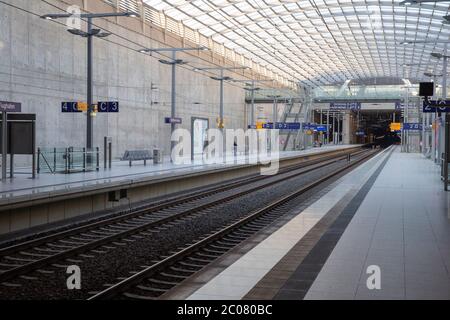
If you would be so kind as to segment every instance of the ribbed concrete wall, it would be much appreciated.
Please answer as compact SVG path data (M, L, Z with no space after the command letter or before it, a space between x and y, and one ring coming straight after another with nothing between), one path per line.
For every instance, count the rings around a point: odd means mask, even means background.
M0 100L16 101L23 103L23 112L37 113L37 146L45 147L85 146L86 114L61 114L61 101L86 101L86 39L68 34L64 19L63 25L41 19L37 16L0 4ZM95 96L94 101L120 100L121 110L120 114L100 114L94 119L95 131L94 145L101 147L104 136L113 136L114 156L119 157L125 149L161 147L168 153L169 145L170 126L164 123L164 117L170 116L170 67L159 63L158 59L135 52L139 47L112 35L108 40L95 39ZM210 118L210 124L215 127L219 109L219 83L193 70L191 66L177 68L177 95L178 115L185 122L180 127L190 129L192 116ZM241 128L246 127L244 89L227 84L225 88L225 121L227 128ZM152 48L168 46L152 40L146 35L128 31L114 23L101 21L102 26L135 42ZM41 1L19 0L5 1L38 14L59 12ZM206 63L198 58L181 54L192 66ZM132 49L109 42L124 43ZM65 3L53 1L57 5L64 7ZM90 0L94 4L100 1Z

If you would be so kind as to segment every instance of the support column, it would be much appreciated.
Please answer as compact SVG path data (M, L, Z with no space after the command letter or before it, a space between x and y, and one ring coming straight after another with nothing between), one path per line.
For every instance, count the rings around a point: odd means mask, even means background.
M172 74L171 93L171 117L173 120L176 116L176 53L174 50L172 53L172 59L173 61L171 66L172 70ZM170 152L171 156L171 161L173 161L172 157L172 153L176 145L176 141L171 141L171 148ZM176 129L176 125L172 120L171 127L171 138Z
M446 113L443 113L444 121L444 165L444 190L448 192L448 167L449 158L450 126L450 117L448 117ZM447 93L447 68L448 60L447 56L444 56L443 61L443 74L442 72L443 77L442 84L443 88L442 89L442 98L446 101Z
M340 115L340 111L337 115L337 144L339 145L341 142L341 130Z
M329 108L327 111L327 144L330 144L330 119Z
M3 110L2 115L2 181L6 181L7 177L7 112Z
M337 144L336 141L336 113L334 113L333 116L333 123L332 130L333 140L333 144Z
M273 111L272 109L273 117L273 124L275 127L275 123L277 122L278 105L277 107L277 97L274 97L273 106Z
M250 124L251 126L255 125L255 95L254 97L255 91L255 84L253 80L252 84L251 95L251 107Z
M405 122L409 122L409 87L407 87L406 92L405 110L405 114L406 120ZM403 133L405 137L405 149L406 153L409 153L409 134L408 132L404 130Z
M436 120L437 111L435 111L435 113L430 114L430 122L432 126L431 135L431 158L435 164L437 160L436 157L437 141L436 137L437 133ZM434 90L435 94L437 89L436 82L436 76L433 76Z
M345 144L350 144L351 142L350 140L351 136L351 132L350 128L351 128L350 114L346 112L345 112L343 116L342 127L342 143Z
M89 35L87 41L87 102L88 106L87 115L87 119L86 146L88 152L93 148L93 119L92 115L93 111L93 36L91 35L92 31L92 18L88 18L88 31L87 31ZM88 160L88 164L92 163L91 162L91 158L89 155Z

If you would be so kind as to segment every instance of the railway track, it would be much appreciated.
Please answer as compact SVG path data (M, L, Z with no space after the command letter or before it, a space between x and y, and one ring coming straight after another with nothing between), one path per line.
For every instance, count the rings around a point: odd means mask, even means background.
M151 232L172 223L204 214L205 210L235 199L282 181L322 168L345 158L347 154L338 153L333 155L327 155L322 158L306 161L298 165L287 167L275 177L251 177L232 182L228 184L169 200L160 202L151 206L121 215L91 223L78 227L13 245L0 249L0 283L7 286L15 284L9 282L18 277L27 279L27 274L36 271L43 274L51 272L44 268L65 260L76 262L84 258L92 258L92 254L103 253L102 248L108 248L124 245L128 242L132 242L146 236L146 232ZM352 152L354 157L365 151Z
M118 283L92 296L89 300L116 299L129 299L152 300L156 299L176 286L233 248L270 224L286 213L290 206L300 196L306 192L340 174L356 166L374 155L378 151L369 151L358 159L287 195L274 201L262 208L224 227L209 235L205 236L194 243L150 266L144 268Z

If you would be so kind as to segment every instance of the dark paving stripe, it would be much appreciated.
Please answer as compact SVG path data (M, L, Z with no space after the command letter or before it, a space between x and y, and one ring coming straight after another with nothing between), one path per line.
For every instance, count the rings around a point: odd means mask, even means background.
M315 225L307 234L303 236L301 240L296 243L291 249L247 294L243 299L246 300L271 300L284 285L306 257L333 223L355 196L358 190L352 189L339 200ZM310 272L314 266L309 266L305 272ZM324 196L327 193L322 193L316 200ZM328 191L330 191L335 187L331 184ZM303 210L298 210L292 218L296 215ZM282 224L287 223L289 220Z
M347 194L306 234L259 282L255 286L244 298L246 300L269 300L274 298L274 297L296 270L303 260L310 252L320 239L321 237L353 197ZM308 272L311 270L306 270L304 271Z
M392 149L386 158L353 198L337 217L331 225L325 232L289 278L284 284L274 297L275 300L302 300L306 295L333 250L367 194L370 190L392 154Z

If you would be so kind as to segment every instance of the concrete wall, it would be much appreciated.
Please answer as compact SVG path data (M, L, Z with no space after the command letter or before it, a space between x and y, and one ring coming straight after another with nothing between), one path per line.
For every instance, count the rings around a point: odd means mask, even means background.
M86 40L68 33L64 19L58 23L41 19L37 16L0 4L0 100L22 102L24 112L37 113L37 147L48 147L85 146L86 114L61 114L61 101L86 101ZM164 124L164 117L170 116L170 66L163 65L155 58L136 52L141 44L147 47L163 47L168 45L154 40L144 33L131 32L115 23L101 20L102 27L126 37L126 40L111 35L107 40L95 39L94 101L120 101L120 114L98 114L94 121L95 146L102 147L103 136L113 136L114 157L120 156L126 149L158 147L169 150L170 125ZM177 95L178 115L185 122L180 127L190 130L191 116L210 118L211 125L215 128L219 110L219 83L202 74L192 71L192 66L205 65L204 61L194 56L181 54L180 57L190 62L189 66L178 67ZM227 128L242 128L246 127L244 90L235 85L225 84L225 121ZM59 11L40 1L20 0L6 0L10 3L39 15ZM90 0L89 5L105 5L97 0ZM67 7L67 3L52 1L60 7ZM130 20L130 29L135 20L122 18L121 23Z

